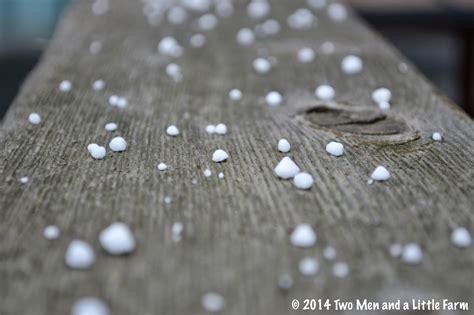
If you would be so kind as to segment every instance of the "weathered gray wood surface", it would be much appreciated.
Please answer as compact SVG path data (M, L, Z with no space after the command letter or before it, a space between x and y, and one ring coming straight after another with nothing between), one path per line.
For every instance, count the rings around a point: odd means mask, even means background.
M463 300L473 303L474 251L460 250L450 244L451 229L460 225L473 231L474 126L472 120L444 98L410 65L406 73L399 72L400 55L354 17L337 25L318 12L319 25L310 31L290 31L285 24L286 16L304 2L275 1L271 13L284 27L277 36L261 40L248 49L235 44L235 34L240 27L256 24L244 16L241 3L232 17L220 19L218 28L206 33L208 43L201 49L191 49L187 43L193 32L189 26L172 27L165 23L156 28L147 24L140 1L114 0L108 15L92 16L89 1L76 1L67 12L44 58L28 79L3 122L0 137L0 314L67 314L73 301L85 295L103 298L115 314L204 314L199 299L208 291L220 292L226 299L224 314L289 314L292 298L353 299L357 297L381 300L418 297ZM345 111L360 109L376 110L370 96L373 89L384 85L393 91L391 118L341 126L333 123L344 114L330 110L303 114L318 103L312 94L316 85L330 82L336 89L336 103L325 105L343 107ZM128 257L110 257L100 248L97 237L100 230L117 219L131 225L138 242L136 253ZM274 176L273 169L283 155L276 150L276 142L283 136L294 146L289 155L317 180L311 191L300 191ZM171 33L185 45L185 55L176 61L183 67L184 80L176 84L165 75L164 67L170 60L157 54L156 46L160 38ZM90 271L72 271L64 265L64 251L73 237L89 241L97 252L97 262ZM120 125L114 135L123 135L130 145L126 153L109 153L103 161L92 160L85 147L92 142L105 145L113 136L102 128L110 120ZM420 266L408 266L389 256L388 247L394 242L413 242L422 244L425 259ZM319 234L316 247L307 251L290 246L288 234L296 223L310 222ZM345 279L335 279L330 272L331 264L322 258L322 249L329 244L338 250L338 261L348 262L351 274ZM342 56L356 52L365 60L364 73L347 77L339 68ZM306 255L319 257L322 271L313 279L306 279L297 273L297 262ZM250 67L255 56L268 54L279 59L270 76L257 76ZM366 185L369 174L379 164L386 165L393 177L388 182ZM295 53L302 46L316 47L318 55L312 65L297 64ZM264 105L263 96L273 88L285 94L285 104L276 109ZM286 295L277 289L276 280L283 271L294 275L296 285ZM345 143L346 155L336 158L329 156L323 148L333 138ZM208 135L203 129L208 123L225 122L230 130L227 136ZM62 232L60 239L50 242L41 237L44 226L57 223ZM110 107L106 100L112 93L127 96L130 104L125 110ZM171 225L178 220L185 224L184 240L175 244L171 239ZM219 147L230 153L230 161L217 166L209 157ZM227 92L237 86L244 94L242 102L229 102ZM88 53L91 40L102 40L104 51L96 56ZM335 42L335 54L323 55L318 47L326 40ZM61 94L56 87L64 78L73 81L73 91ZM164 130L171 123L178 125L182 134L176 138L166 137ZM38 126L29 125L27 119L29 112L40 112L44 121ZM107 81L106 92L94 92L90 86L95 79ZM444 142L435 143L429 138L434 130L444 133ZM169 165L169 171L157 173L156 164L162 161ZM214 177L207 179L201 174L206 167L211 167ZM29 175L30 183L21 186L18 178ZM392 130L393 135L380 135L380 130ZM226 173L223 181L216 178L219 171ZM164 204L164 196L172 196L172 203Z

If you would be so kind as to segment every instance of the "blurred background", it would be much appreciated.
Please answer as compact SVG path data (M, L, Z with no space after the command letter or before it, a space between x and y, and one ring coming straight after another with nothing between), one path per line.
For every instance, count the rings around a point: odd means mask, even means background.
M365 20L390 41L407 57L445 94L457 103L470 115L474 117L474 0L347 0ZM25 78L35 65L53 33L57 21L62 11L70 0L0 0L0 118L3 116Z

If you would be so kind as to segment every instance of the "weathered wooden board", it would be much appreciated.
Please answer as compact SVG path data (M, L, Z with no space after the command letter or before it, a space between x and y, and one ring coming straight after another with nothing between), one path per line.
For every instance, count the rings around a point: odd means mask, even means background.
M403 57L354 17L337 24L318 11L319 25L309 31L293 31L285 25L286 16L304 2L274 1L271 15L282 23L279 35L258 41L249 49L236 45L235 34L239 28L256 24L245 16L243 3L237 4L234 16L219 20L218 28L206 33L207 45L193 50L187 42L194 32L189 24L173 28L165 23L154 28L146 22L140 1L114 0L108 14L94 17L87 1L76 1L65 14L56 35L40 64L28 79L3 122L0 135L0 314L67 314L73 301L83 296L97 296L107 302L113 314L204 314L199 299L208 291L220 292L226 299L224 314L288 314L292 298L353 299L358 297L382 301L400 298L446 298L470 302L473 308L474 251L459 250L450 243L451 229L461 225L473 231L474 123L440 94L409 64L406 73L398 69ZM111 257L101 250L96 236L109 223L120 220L130 224L138 243L136 252L128 257ZM272 170L283 155L276 150L276 142L283 136L294 146L289 154L304 170L314 175L316 184L308 192L295 189L290 181L278 180ZM72 271L64 265L65 248L74 237L89 241L96 249L97 261L90 271ZM175 61L182 66L184 78L179 84L166 77L164 67L172 60L158 55L156 45L164 35L174 35L185 47L185 55ZM370 93L380 85L392 89L393 101L388 117L358 123L340 122L349 112L364 110L363 118L377 110ZM388 247L393 243L419 242L425 251L423 264L410 267L389 256ZM301 221L314 225L319 239L314 249L302 250L290 246L288 234ZM126 153L109 153L103 161L91 159L85 147L92 142L104 145L115 135L121 135L130 143ZM331 276L331 263L322 259L322 251L328 244L338 249L337 261L347 261L351 274L343 280ZM357 53L365 60L363 73L347 77L340 69L340 60L349 53ZM318 256L322 268L317 276L308 280L297 273L297 262L305 256ZM271 74L262 77L252 72L251 63L256 56L274 56L278 61ZM313 88L327 82L336 88L336 102L324 104L315 100ZM381 163L393 173L389 181L368 186L367 179L374 168ZM318 50L315 62L305 66L296 62L296 51L305 45ZM264 104L263 96L274 88L285 95L285 104L275 109ZM295 285L286 295L278 290L276 280L284 271L294 275ZM323 148L333 138L345 143L345 156L330 157ZM227 136L208 135L204 129L208 123L225 122L230 130ZM48 224L57 224L63 233L56 242L43 239L42 230ZM111 94L125 95L131 104L125 109L112 108L106 101ZM171 225L178 220L185 224L184 239L177 244L171 240ZM229 162L217 165L211 161L211 153L219 147L229 152ZM228 101L227 92L237 86L244 94L241 102ZM92 40L103 41L103 51L95 56L87 51ZM66 78L74 82L71 93L59 93L57 85ZM182 132L176 139L166 136L164 129L170 124L176 124ZM38 127L27 123L28 113L39 112L44 120ZM107 81L106 92L94 92L90 85L98 78ZM324 55L320 45L329 39L336 45L334 54ZM102 128L108 121L118 122L119 128L113 135ZM444 141L435 144L430 137L435 130L444 133ZM170 168L160 174L155 166L163 160ZM201 175L207 166L214 172L210 179ZM19 178L26 175L31 181L21 186ZM225 172L225 180L216 178L219 171ZM164 202L165 195L172 198L170 205Z

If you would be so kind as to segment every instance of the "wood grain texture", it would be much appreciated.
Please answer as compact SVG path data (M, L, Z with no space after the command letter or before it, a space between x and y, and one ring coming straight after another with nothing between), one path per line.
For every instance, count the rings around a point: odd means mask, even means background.
M188 43L193 31L190 23L175 28L165 23L153 28L146 22L140 1L114 0L109 13L99 17L92 15L89 1L75 1L67 11L43 59L28 79L3 122L0 133L0 314L68 314L71 304L81 296L97 296L107 302L113 314L202 314L201 295L211 290L221 293L227 301L223 314L289 314L292 298L390 299L423 297L462 300L473 303L474 250L459 250L450 243L451 229L461 225L473 232L474 174L474 122L443 97L409 63L405 74L398 70L403 57L353 16L343 23L333 23L320 11L318 26L308 31L292 31L285 25L286 16L305 2L274 1L271 15L282 23L280 34L257 42L246 49L235 44L235 34L241 27L256 25L244 15L244 5L238 2L234 16L220 20L217 29L206 32L207 45L193 50ZM391 128L404 127L393 133L363 132L373 127L371 122L344 130L322 123L312 108L323 106L329 120L342 118L336 108L344 112L377 110L371 99L371 92L382 85L392 90ZM128 257L110 257L100 247L97 234L114 220L129 223L137 239L137 251ZM277 140L284 137L294 146L289 154L299 166L315 176L315 184L309 192L295 189L290 181L278 180L272 171L283 155L276 150ZM90 271L72 271L63 264L66 247L73 238L85 239L94 246L98 260ZM186 47L184 56L174 61L182 66L184 79L177 84L166 76L164 68L172 60L158 55L156 45L164 35L173 35ZM418 242L424 250L423 264L410 267L389 256L388 247L394 242ZM306 250L294 248L288 241L292 227L304 221L313 225L319 236L316 247ZM123 136L130 145L125 153L107 153L105 160L95 161L85 149L91 141L105 146L115 134ZM322 251L328 244L338 249L337 261L347 261L351 274L343 280L331 276L331 263L322 259ZM350 53L359 54L364 61L364 72L351 76L344 75L339 68L341 58ZM298 260L311 255L321 260L320 274L308 280L297 273ZM268 76L258 76L250 69L253 58L273 55L279 62ZM324 104L315 100L313 88L327 82L336 88L336 101ZM393 175L390 181L369 185L365 182L378 164L385 165ZM296 51L305 45L317 49L317 59L306 66L296 62ZM285 96L285 104L275 109L264 104L264 95L275 88ZM344 157L330 157L323 148L333 138L346 144ZM286 294L278 290L276 283L280 273L292 273L296 285ZM225 122L230 130L227 136L208 135L204 129L208 123ZM59 225L62 235L56 242L43 239L41 230L49 224ZM131 104L122 110L108 106L107 99L112 93L126 96ZM184 239L177 244L171 240L171 225L178 220L184 223ZM211 161L212 152L219 147L231 155L227 163L217 164ZM92 40L102 40L105 49L98 55L89 55L88 48ZM228 101L227 92L237 86L244 94L241 102ZM61 94L56 87L64 78L73 81L73 91ZM27 123L28 113L39 112L44 120L38 127ZM94 92L90 86L95 79L104 79L108 85L104 92ZM175 123L182 133L174 139L165 135L165 127ZM336 45L334 54L322 54L321 44L328 39ZM116 121L120 128L112 134L103 129L105 122ZM434 131L443 132L444 141L436 144L429 138ZM159 173L155 168L160 161L168 164L169 170ZM208 166L214 173L210 179L201 175ZM31 181L21 186L19 178L26 175ZM216 178L219 171L225 172L225 180ZM170 205L164 202L165 195L172 198Z

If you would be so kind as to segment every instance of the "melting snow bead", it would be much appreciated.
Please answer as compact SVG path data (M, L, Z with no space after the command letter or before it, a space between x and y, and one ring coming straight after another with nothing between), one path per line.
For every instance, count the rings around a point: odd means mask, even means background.
M87 243L81 240L75 239L69 244L65 256L65 262L68 267L75 269L86 269L90 267L94 264L95 260L95 255L93 250L91 246Z
M92 297L84 297L75 302L72 307L71 311L71 315L110 315L109 309L105 303L99 299Z
M181 7L180 6L176 6L169 9L167 16L168 21L172 24L177 25L183 24L186 20L188 16L187 11Z
M378 103L378 106L380 110L385 111L389 110L391 106L389 102L382 102Z
M29 122L32 124L36 125L41 123L41 118L39 114L37 113L31 113L28 118Z
M172 137L179 135L179 132L178 128L174 125L169 125L171 126L167 127L166 132L169 136L174 136Z
M451 237L451 242L456 246L460 248L466 248L470 246L472 242L472 240L471 236L469 232L466 228L460 227L458 227L452 232Z
M106 84L105 85L105 81L101 80L96 80L93 84L93 88L95 91L99 91L104 89Z
M309 224L298 224L292 233L290 237L291 242L293 246L305 248L307 248L311 247L315 245L317 239L317 235Z
M338 262L334 264L332 270L333 275L337 277L338 278L344 278L348 275L349 271L348 265L346 263L342 262Z
M225 177L223 172L221 172L218 174L218 178L220 179L223 179Z
M184 227L182 223L180 222L175 222L172 226L171 233L172 231L172 240L175 242L177 242L181 240L182 238L182 233L184 229Z
M288 290L292 288L293 286L293 278L288 274L283 274L279 277L278 282L278 287L283 290Z
M203 173L205 177L210 177L212 174L211 170L207 168L204 172L205 173Z
M297 187L299 189L306 190L311 188L314 182L314 181L313 177L309 174L304 172L301 172L294 176L293 182L296 188Z
M211 125L207 125L205 130L206 130L207 133L211 134L215 133L215 125L209 124Z
M435 141L441 141L442 139L442 137L440 133L438 132L434 132L432 135L432 139Z
M326 5L327 0L308 0L307 3L308 5L314 9L321 9L325 7Z
M234 101L236 101L241 100L242 96L242 92L238 89L232 89L229 93L229 98Z
M283 99L281 94L279 92L275 91L272 91L268 93L265 98L266 102L269 106L277 106L281 104Z
M225 135L227 132L227 126L225 124L221 123L219 123L219 124L215 126L214 132L217 134L221 135Z
M293 177L300 172L300 168L296 165L292 159L288 157L284 157L278 164L275 168L274 171L277 176L284 179L288 179Z
M329 41L325 41L321 46L321 49L324 54L329 55L334 53L335 49L335 47L333 43Z
M316 18L311 11L305 8L299 8L287 18L287 22L288 26L292 29L299 30L306 30L310 29L312 25L316 23L317 19Z
M206 37L202 34L194 34L190 39L190 43L192 47L197 48L203 47L205 45L206 41Z
M249 46L253 44L255 40L255 36L252 30L248 28L243 28L239 30L236 36L236 39L237 43L243 46Z
M216 16L212 14L208 13L206 14L205 14L198 19L198 25L200 29L204 31L208 31L213 29L217 26L218 22L218 20Z
M201 303L203 307L206 311L213 312L218 312L222 310L225 306L225 301L223 297L220 294L212 292L211 292L204 294L201 299Z
M165 36L167 37L162 38L158 45L158 50L160 54L165 56L174 57L176 58L182 56L183 52L183 49L175 38L169 36Z
M115 137L110 141L109 146L112 151L117 152L125 151L127 147L127 144L124 138L120 137Z
M317 259L313 257L307 257L302 259L299 263L299 270L302 275L309 276L313 276L317 274L319 270L319 263Z
M349 55L344 58L341 63L341 67L343 71L347 74L355 74L361 72L363 67L363 63L360 57L352 55Z
M373 101L378 104L384 102L390 102L391 98L391 92L389 89L382 87L383 88L379 88L373 91L372 96Z
M291 148L291 146L289 142L285 139L280 139L277 146L279 151L285 153L289 152Z
M117 128L118 127L116 123L107 123L104 128L105 128L106 131L115 131Z
M167 65L165 70L166 74L176 82L178 82L182 80L182 76L181 67L178 65L174 63L171 63Z
M21 184L27 184L29 180L30 179L26 176L22 176L20 179Z
M43 231L43 235L45 239L50 240L54 240L58 238L60 234L60 231L58 227L54 225L48 225Z
M59 86L59 90L62 92L69 92L72 88L72 84L69 80L65 80L61 82Z
M102 49L102 43L98 41L93 41L92 43L91 41L89 48L89 52L94 55L99 54Z
M234 8L231 1L219 1L215 3L215 9L217 14L221 17L228 17L232 15L234 11Z
M218 149L213 153L212 158L213 161L218 163L227 160L228 156L228 155L224 150Z
M323 254L324 258L330 261L335 259L337 255L336 249L333 247L329 246L324 249Z
M106 154L106 150L104 147L96 145L97 144L92 144L88 145L88 150L91 156L95 159L102 159L104 158Z
M336 22L340 22L344 21L347 17L348 14L346 9L345 6L339 3L332 3L328 6L327 11L328 15L332 20Z
M268 73L271 69L271 64L267 59L263 58L258 58L253 61L253 67L256 72L260 74L264 74Z
M131 253L135 248L135 240L133 235L129 227L125 223L119 222L113 223L102 231L99 236L99 240L101 245L109 254L114 255L122 255Z
M391 176L389 172L385 167L381 166L377 166L376 168L371 175L371 179L375 180L376 181L383 181L388 180Z
M415 243L410 243L404 246L401 258L403 262L413 265L421 263L423 259L423 254L421 249L419 245Z
M164 163L159 163L157 167L159 169L157 170L163 171L167 169L167 165Z
M344 145L338 142L332 141L326 145L326 151L330 154L334 156L339 156L343 155L344 151Z
M116 106L120 108L124 108L128 106L128 100L124 97L118 97L116 104Z
M334 88L328 85L319 85L315 91L315 93L316 97L321 100L326 101L332 100L334 98L335 94Z
M302 63L309 63L313 61L315 57L315 53L313 49L306 47L304 47L299 50L297 54L298 61Z

